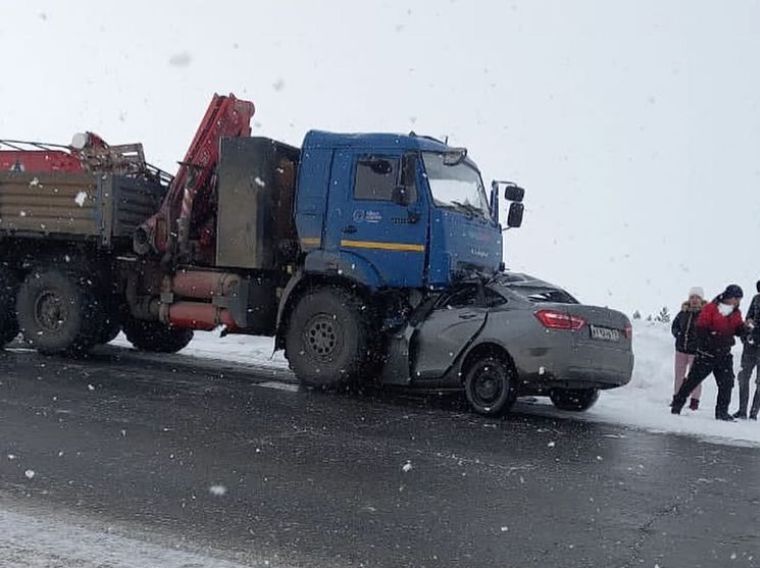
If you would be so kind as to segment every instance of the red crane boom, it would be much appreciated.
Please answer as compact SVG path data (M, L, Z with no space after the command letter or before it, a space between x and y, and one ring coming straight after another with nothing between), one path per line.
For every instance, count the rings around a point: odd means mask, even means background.
M201 224L213 224L213 193L216 169L219 158L219 145L221 137L232 137L249 136L251 132L250 122L256 109L252 102L237 99L234 95L222 96L215 93L185 156L158 212L141 226L135 236L135 251L145 254L151 250L172 254L172 243L177 242L181 252L186 252L191 232L198 233L202 230Z

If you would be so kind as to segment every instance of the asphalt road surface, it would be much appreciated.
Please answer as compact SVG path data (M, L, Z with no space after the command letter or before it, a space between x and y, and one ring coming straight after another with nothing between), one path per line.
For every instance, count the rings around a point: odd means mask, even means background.
M19 350L0 353L0 566L114 566L127 565L166 566L171 564L151 557L150 547L188 555L177 566L316 566L617 567L687 567L760 566L760 450L709 444L688 437L651 433L580 420L522 405L507 420L489 420L469 414L457 399L431 399L398 394L324 394L299 390L287 373L197 362L187 358L146 358L124 349L107 348L86 361L66 361ZM124 558L94 559L109 550L112 535L133 551Z

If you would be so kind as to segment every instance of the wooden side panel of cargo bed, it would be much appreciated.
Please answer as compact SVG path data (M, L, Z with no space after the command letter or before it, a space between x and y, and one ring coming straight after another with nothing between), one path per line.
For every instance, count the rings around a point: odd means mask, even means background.
M85 237L103 237L106 229L103 220L104 208L98 190L98 177L90 174L57 173L36 175L22 172L1 172L0 177L0 235L11 233L51 235L58 234Z

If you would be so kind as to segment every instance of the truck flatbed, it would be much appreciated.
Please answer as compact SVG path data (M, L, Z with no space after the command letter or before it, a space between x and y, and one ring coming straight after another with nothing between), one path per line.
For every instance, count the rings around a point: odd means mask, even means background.
M166 191L164 184L132 176L111 174L58 172L52 173L0 172L0 239L16 237L93 241L99 248L130 249L134 230L154 213L160 204Z

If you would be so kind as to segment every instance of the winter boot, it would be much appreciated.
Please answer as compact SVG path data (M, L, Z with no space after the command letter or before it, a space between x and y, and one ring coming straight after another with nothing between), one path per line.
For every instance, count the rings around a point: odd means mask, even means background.
M733 418L736 419L740 419L745 420L747 419L747 415L746 411L739 410L733 414Z
M734 422L735 418L727 412L722 412L720 413L716 413L716 417L715 415L716 420L730 422Z
M694 411L698 410L699 406L699 399L693 398L692 399L691 397L689 406L690 410Z
M681 402L677 400L676 396L674 396L670 406L671 406L671 413L677 415L679 415L682 409L685 402Z

